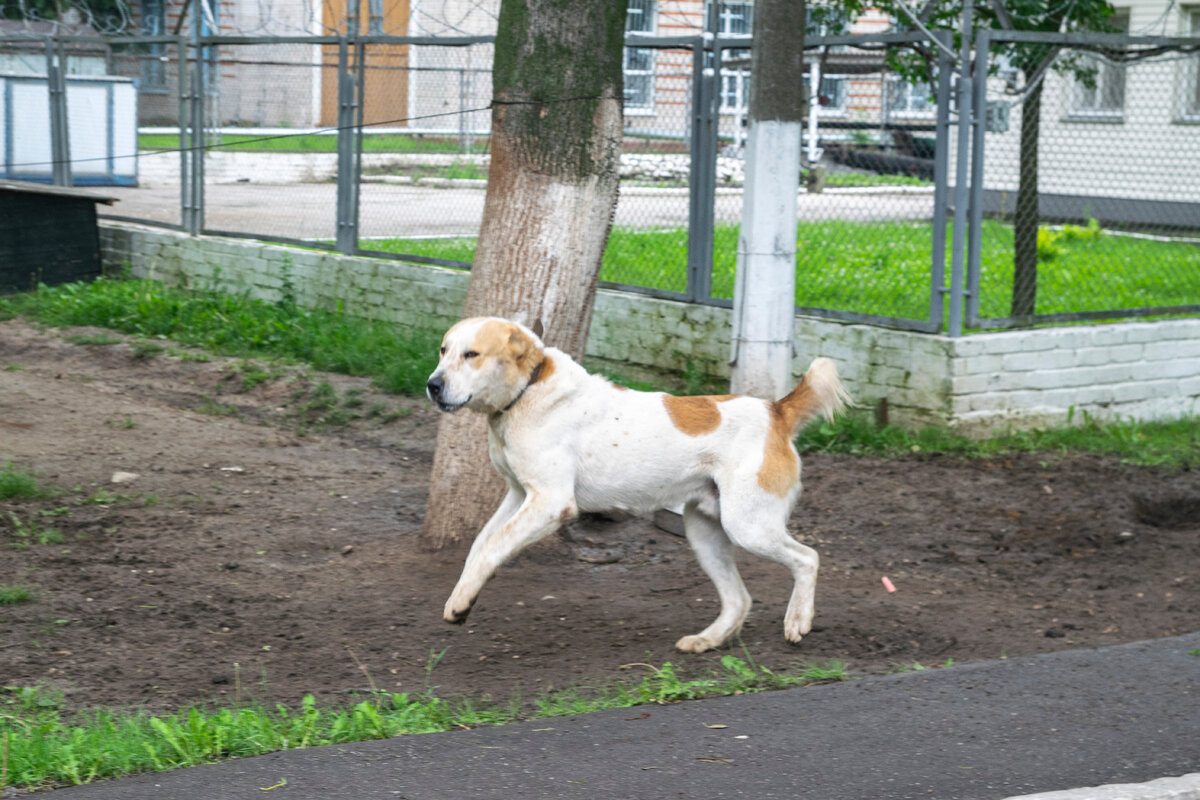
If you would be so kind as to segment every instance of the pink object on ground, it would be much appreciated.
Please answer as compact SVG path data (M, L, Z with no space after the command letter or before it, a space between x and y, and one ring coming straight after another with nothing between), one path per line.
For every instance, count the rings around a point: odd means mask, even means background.
M883 576L881 580L884 587L890 593L894 593L896 589L891 580L887 576Z

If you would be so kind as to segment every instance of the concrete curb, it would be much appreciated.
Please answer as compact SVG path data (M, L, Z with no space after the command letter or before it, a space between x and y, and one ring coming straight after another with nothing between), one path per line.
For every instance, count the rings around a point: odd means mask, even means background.
M1200 773L1192 773L1177 777L1170 777L1137 784L1115 784L1009 797L1005 800L1200 800Z

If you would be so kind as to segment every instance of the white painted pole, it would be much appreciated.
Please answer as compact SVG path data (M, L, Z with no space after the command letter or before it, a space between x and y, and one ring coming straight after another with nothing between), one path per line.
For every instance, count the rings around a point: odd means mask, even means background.
M750 119L733 313L731 391L776 400L792 389L793 336L795 291L797 206L803 127L803 33L806 22L806 4L793 0L759 0L755 4L754 37L751 56Z
M746 155L745 190L738 247L735 295L731 392L775 400L792 389L793 331L795 286L797 199L802 125L799 121L751 120Z
M818 148L818 110L820 106L820 65L818 60L815 56L810 66L810 97L808 115L808 129L807 160L810 167L815 165L819 157Z

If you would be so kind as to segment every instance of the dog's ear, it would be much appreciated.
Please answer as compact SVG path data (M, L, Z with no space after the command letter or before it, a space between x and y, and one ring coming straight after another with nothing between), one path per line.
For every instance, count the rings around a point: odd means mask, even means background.
M516 326L512 326L508 338L508 349L514 360L519 361L526 353L531 342L522 330Z
M540 350L533 339L531 339L525 331L518 327L514 326L509 334L508 347L511 355L519 370L526 375L530 374L539 358Z
M544 332L543 324L541 318L536 318L533 322L530 328L538 338L543 338Z

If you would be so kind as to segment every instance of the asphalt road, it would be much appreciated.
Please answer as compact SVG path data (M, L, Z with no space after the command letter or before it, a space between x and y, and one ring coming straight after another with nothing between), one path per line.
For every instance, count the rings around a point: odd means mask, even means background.
M791 800L980 800L1114 783L1137 783L1192 773L1184 782L1196 793L1121 793L1118 797L1200 798L1200 690L1200 635L1196 634L1096 650L1074 651L857 680L840 684L542 720L501 727L414 736L289 752L62 790L63 800L281 798L291 800L433 798L787 798ZM1092 791L1075 794L1081 799L1101 796Z
M210 184L206 187L205 227L212 230L303 239L335 239L336 230L336 185L332 183L274 184L248 183ZM360 230L363 237L473 235L478 232L483 210L484 188L363 183L360 194ZM798 214L801 220L843 219L864 221L932 219L932 192L891 191L857 192L828 191L820 194L800 194ZM688 219L688 198L685 189L623 188L616 216L616 224L640 227L686 226ZM113 207L101 207L101 213L175 224L181 221L179 185L165 184L145 187L104 187L96 192L119 199ZM741 191L720 190L714 203L717 222L736 222L740 217Z

